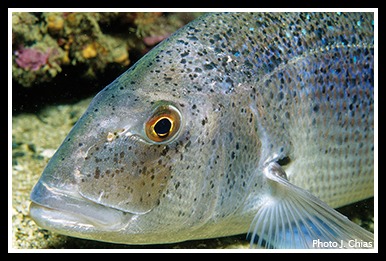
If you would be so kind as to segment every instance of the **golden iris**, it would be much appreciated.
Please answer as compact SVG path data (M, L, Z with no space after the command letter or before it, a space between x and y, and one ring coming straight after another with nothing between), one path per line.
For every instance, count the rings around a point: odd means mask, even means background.
M170 105L161 105L156 109L154 113L146 123L145 126L145 130L147 137L151 140L155 142L162 142L167 141L174 137L178 132L180 128L181 122L181 116L178 110L174 106Z

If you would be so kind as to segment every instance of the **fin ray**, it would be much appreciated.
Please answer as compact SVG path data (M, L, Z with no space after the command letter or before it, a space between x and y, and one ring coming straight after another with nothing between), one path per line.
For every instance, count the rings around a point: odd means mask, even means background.
M374 248L374 243L373 234L352 222L346 217L335 210L308 192L292 184L280 175L284 170L276 163L272 162L264 169L264 173L269 183L271 184L272 192L264 206L259 209L251 225L250 233L251 235L251 247L301 248ZM358 241L360 244L353 244Z

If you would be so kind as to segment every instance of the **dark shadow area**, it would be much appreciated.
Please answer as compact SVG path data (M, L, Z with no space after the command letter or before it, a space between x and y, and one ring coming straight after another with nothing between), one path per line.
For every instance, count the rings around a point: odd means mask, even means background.
M65 241L59 244L55 245L49 246L50 248L61 249L221 249L229 247L242 242L243 243L247 242L246 239L246 235L237 235L228 237L211 239L188 241L168 244L146 245L130 245L110 243L89 240L71 237L67 237Z
M83 76L88 67L84 65L70 66L64 66L62 71L55 77L53 81L44 83L30 87L23 87L12 79L12 114L15 115L22 113L37 113L45 107L50 105L71 104L75 103L83 99L95 96L100 91L137 62L143 55L134 49L130 53L130 58L131 62L129 66L125 67L118 64L111 64L105 67L104 72L98 74L93 78L88 78Z
M82 77L82 73L85 69L78 66L76 67L68 66L63 68L63 70L53 81L33 86L34 87L27 88L20 85L14 81L12 81L12 111L13 115L21 113L36 113L46 106L50 105L71 104L95 95L107 85L111 83L116 78L121 74L128 69L120 66L108 66L105 71L94 78L90 78Z
M338 211L349 218L351 221L360 220L361 223L359 225L367 230L372 231L370 232L374 233L374 226L373 228L374 220L374 199L372 196L371 198L354 203L337 209L337 211Z

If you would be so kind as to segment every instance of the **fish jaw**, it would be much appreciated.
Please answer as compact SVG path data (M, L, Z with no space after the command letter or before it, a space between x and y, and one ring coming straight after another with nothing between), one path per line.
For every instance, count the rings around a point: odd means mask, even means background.
M31 194L30 216L39 226L65 234L72 234L73 228L77 227L77 233L96 231L118 231L124 228L125 220L133 215L116 210L96 203L88 200L75 193L76 190L64 190L52 187L40 180L34 188Z
M31 194L31 202L29 211L29 215L39 227L46 229L59 234L80 238L106 242L137 245L160 244L180 242L182 241L200 239L213 237L212 230L214 234L221 232L220 236L227 236L246 232L248 227L241 229L236 227L236 230L224 231L222 223L215 224L211 227L203 226L197 230L184 227L180 229L178 222L170 226L162 227L157 223L169 218L161 214L156 209L146 214L132 214L94 203L71 191L50 187L46 183L39 181L35 186Z

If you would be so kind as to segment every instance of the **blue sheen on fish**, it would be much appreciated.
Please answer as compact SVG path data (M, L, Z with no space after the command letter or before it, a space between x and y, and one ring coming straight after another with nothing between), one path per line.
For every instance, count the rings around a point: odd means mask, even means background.
M338 246L333 241L345 248L374 248L374 236L333 209L374 196L374 14L370 12L314 13L209 13L183 27L152 50L97 95L49 162L31 194L30 214L39 226L62 234L95 240L131 244L167 243L248 233L252 247L279 248L329 248Z

